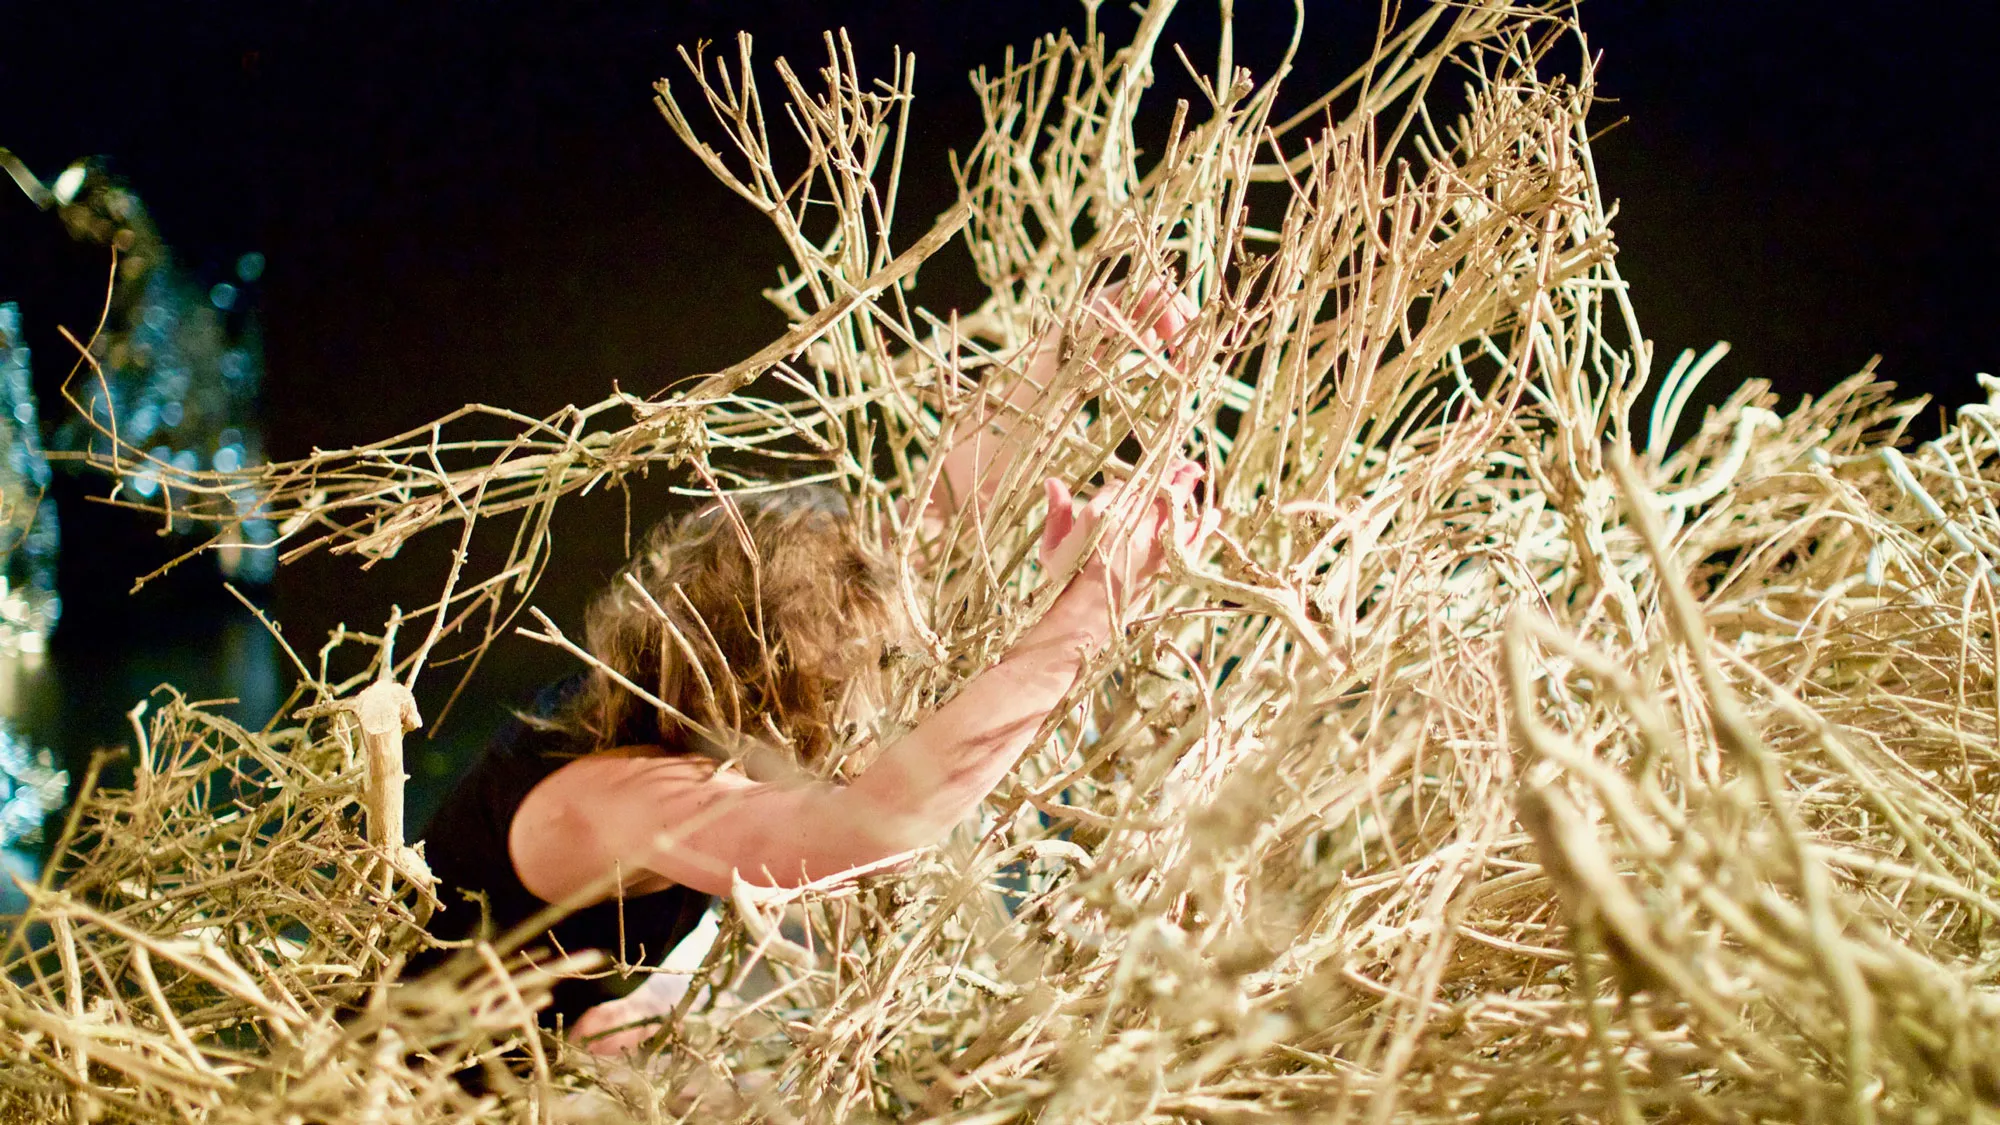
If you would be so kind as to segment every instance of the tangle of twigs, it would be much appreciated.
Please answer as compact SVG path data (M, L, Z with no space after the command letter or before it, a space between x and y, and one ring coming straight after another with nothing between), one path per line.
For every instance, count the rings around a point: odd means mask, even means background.
M1224 56L1159 145L1141 146L1132 126L1174 4L1154 0L1130 45L1056 35L974 78L986 132L956 167L961 202L904 251L892 243L912 72L866 83L841 37L815 80L778 64L784 114L768 114L746 40L734 60L692 55L660 104L677 135L782 234L795 263L773 298L797 327L744 364L654 396L617 395L540 420L481 405L384 442L230 476L176 476L179 518L237 519L230 494L255 486L289 556L320 547L384 560L412 536L495 518L518 522L511 554L456 564L414 651L391 671L410 683L442 640L484 644L521 609L549 555L548 512L566 496L660 465L698 491L758 488L757 458L807 457L879 515L939 657L896 665L905 724L1003 649L1034 611L1038 481L1160 472L1178 450L1204 458L1222 530L1088 676L978 822L902 870L788 893L744 891L641 1082L532 1030L543 973L487 946L466 951L445 980L380 987L427 908L464 909L358 835L361 760L341 684L311 684L317 718L273 733L244 732L171 699L140 740L137 788L83 799L56 880L34 891L0 999L0 1118L157 1121L779 1120L784 1121L1950 1121L2000 1114L2000 808L1999 596L2000 391L1918 449L1901 438L1915 410L1865 371L1782 417L1764 387L1746 384L1674 444L1687 395L1720 355L1670 364L1641 427L1632 418L1658 368L1619 273L1589 145L1590 57L1560 8L1502 0L1432 5L1386 33L1364 71L1287 121L1272 114L1284 67L1259 81ZM1008 400L1024 349L1053 323L1068 331L1064 363L1023 419L1034 440L988 507L937 533L903 521L897 499L924 494L962 418ZM1088 300L1115 276L1168 277L1202 309L1174 357L1091 344L1125 330ZM993 296L969 315L942 319L909 302L906 280L925 256L961 234ZM500 1064L477 1097L452 1074L511 1045L529 1061ZM771 129L804 139L805 167L776 167ZM125 449L104 468L175 475ZM753 998L740 985L759 964L777 986Z

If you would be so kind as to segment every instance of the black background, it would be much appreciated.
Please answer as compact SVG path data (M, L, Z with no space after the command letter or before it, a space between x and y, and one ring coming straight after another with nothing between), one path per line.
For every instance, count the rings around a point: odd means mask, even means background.
M148 203L183 267L219 280L243 251L265 252L266 444L276 457L375 439L477 400L536 414L602 397L614 383L640 392L741 358L784 327L758 295L784 257L776 238L681 149L650 102L653 79L683 73L674 48L754 31L760 56L817 67L822 29L845 26L873 73L886 75L892 43L917 53L920 92L900 225L904 245L952 198L943 155L979 133L965 72L1046 30L1082 22L1071 2L685 3L189 2L156 5L0 3L0 141L48 177L78 155L105 154ZM1795 402L1882 354L1885 375L1950 406L1974 397L1973 371L2000 370L2000 321L1993 316L1994 175L2000 142L1983 5L1595 2L1581 16L1602 61L1600 126L1596 152L1641 320L1663 356L1726 338L1736 349L1711 380L1715 388L1762 376ZM178 677L237 691L215 647L255 643L214 630L233 613L203 569L131 598L123 590L162 545L68 498L65 509L64 621L40 708L69 724L48 736L67 752L122 736L121 711L154 681ZM54 325L87 329L98 311L105 262L8 189L0 192L0 298L22 301L44 383L68 368ZM437 588L442 541L366 574L347 561L315 559L281 572L271 608L304 648L337 621L374 627L392 600L414 605ZM563 620L618 561L621 511L611 498L566 506L558 526L559 566L538 600ZM1299 105L1366 55L1375 5L1309 0L1306 44L1287 104ZM564 667L562 658L517 640L499 650L461 724L476 735L510 696ZM1265 73L1289 34L1290 3L1238 0L1238 62ZM925 271L918 297L938 310L978 301L961 252ZM1215 9L1190 1L1168 29L1199 65L1213 65ZM1169 109L1178 67L1163 51L1155 110ZM1115 35L1132 17L1107 5L1102 17ZM657 479L640 513L662 509Z

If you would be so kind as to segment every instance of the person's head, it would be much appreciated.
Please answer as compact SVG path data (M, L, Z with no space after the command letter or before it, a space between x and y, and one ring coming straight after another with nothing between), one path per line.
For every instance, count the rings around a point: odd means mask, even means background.
M691 515L660 524L587 613L587 647L604 665L714 733L783 741L806 763L816 762L831 748L838 724L858 718L859 706L878 701L886 648L901 631L902 616L889 568L866 543L841 494L824 486L797 486L712 504ZM622 686L602 669L594 669L581 703L580 723L600 747L649 744L680 750L694 745L687 725Z

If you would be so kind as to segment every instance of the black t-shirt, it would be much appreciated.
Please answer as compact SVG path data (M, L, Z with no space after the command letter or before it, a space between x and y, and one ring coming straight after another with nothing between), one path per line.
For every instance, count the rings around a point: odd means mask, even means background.
M425 858L440 882L439 897L445 908L434 916L428 928L433 935L447 940L501 936L550 905L525 888L514 870L507 844L512 819L532 787L584 751L576 737L511 718L447 798L423 833ZM662 891L598 903L570 914L525 948L549 951L603 950L616 961L635 966L654 965L698 924L711 899L704 893L677 885ZM646 979L643 973L624 975L613 972L593 978L559 981L541 1021L550 1026L558 1016L569 1025L586 1009L630 992ZM544 717L555 714L583 682L580 676L543 690L532 713ZM433 950L413 958L404 975L414 977L444 962L451 953ZM465 898L460 891L481 893L485 903Z

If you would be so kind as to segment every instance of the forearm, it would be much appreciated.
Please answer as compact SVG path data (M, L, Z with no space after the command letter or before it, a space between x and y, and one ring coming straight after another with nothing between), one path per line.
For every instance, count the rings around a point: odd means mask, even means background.
M849 786L824 783L781 785L723 778L690 784L689 765L668 763L648 768L589 762L565 770L605 774L579 791L597 795L588 810L574 805L574 825L550 824L534 835L551 839L603 838L600 848L561 848L558 856L584 864L573 877L545 880L547 886L569 885L623 860L666 880L712 893L727 893L733 876L758 885L794 886L834 876L935 842L976 808L1026 751L1049 713L1064 701L1087 657L1105 643L1111 622L1102 584L1081 579L1064 592L1039 622L999 662L975 676L958 694L893 743ZM638 771L648 776L621 782L619 774Z
M959 507L970 506L977 513L990 499L1018 455L1032 439L1022 432L1022 422L1048 413L1044 394L1057 368L1057 344L1053 337L1039 340L1033 348L1021 373L997 400L985 397L955 426L947 440L939 480L930 497L930 513L942 521Z
M1059 413L1066 402L1049 396L1061 362L1064 337L1058 325L1039 337L1019 359L1021 371L997 401L982 394L980 404L957 423L945 441L941 477L927 501L926 518L940 522L962 506L979 513L1032 439L1020 424ZM1129 346L1170 348L1196 314L1193 303L1156 278L1142 284L1137 299L1132 298L1123 281L1107 288L1086 303L1084 328L1094 321L1103 324L1103 333L1086 332L1105 360Z
M1063 702L1088 656L1105 643L1110 619L1102 587L1080 581L1064 592L1043 618L998 663L978 674L955 696L894 743L839 796L849 813L895 851L931 843L969 814L999 784L1029 746L1049 713Z

